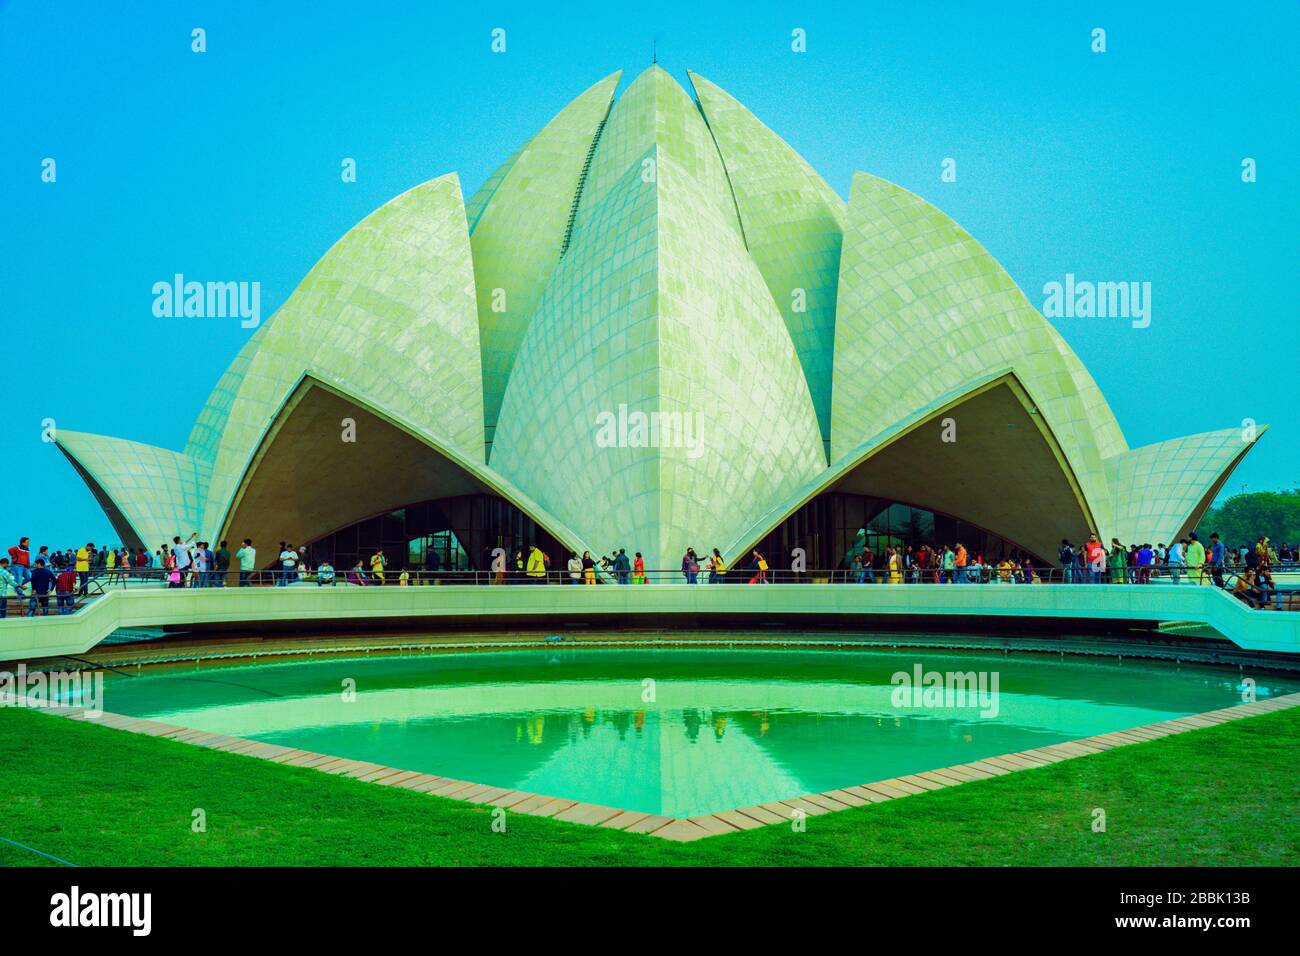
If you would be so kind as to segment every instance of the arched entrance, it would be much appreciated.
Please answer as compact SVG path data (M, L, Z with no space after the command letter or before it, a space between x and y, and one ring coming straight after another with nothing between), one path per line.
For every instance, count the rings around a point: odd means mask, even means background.
M561 543L516 507L498 496L478 494L416 502L352 524L309 542L309 559L314 565L327 558L337 568L352 568L359 560L366 568L373 553L382 549L389 570L435 571L454 577L453 572L490 570L494 548L505 551L507 569L513 568L514 552L535 543L550 559L552 568L561 568L568 554Z
M782 580L782 570L792 567L797 549L802 549L805 567L811 571L848 571L854 553L860 553L867 545L880 561L887 547L940 547L961 542L973 556L978 554L992 560L1031 553L1020 545L958 517L890 499L843 492L829 492L812 499L773 530L756 546L774 570L768 577ZM1043 562L1040 555L1031 555L1037 564Z

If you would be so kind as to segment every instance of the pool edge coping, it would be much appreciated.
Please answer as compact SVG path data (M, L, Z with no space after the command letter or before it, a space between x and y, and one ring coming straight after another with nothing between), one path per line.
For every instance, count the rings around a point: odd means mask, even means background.
M1300 705L1300 692L1149 724L843 788L685 818L670 817L478 783L193 729L178 725L108 712L91 715L84 708L24 699L30 709L60 717L84 720L115 730L167 739L242 756L246 756L469 803L568 822L644 834L678 842L687 842L903 798L1032 769Z

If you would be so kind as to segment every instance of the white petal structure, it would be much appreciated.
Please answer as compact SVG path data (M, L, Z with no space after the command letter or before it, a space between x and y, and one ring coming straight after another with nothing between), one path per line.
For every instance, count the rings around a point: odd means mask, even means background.
M465 205L454 173L415 186L366 217L327 252L276 315L249 338L206 402L182 452L63 430L57 440L127 543L154 549L174 534L309 543L412 506L433 507L474 550L469 563L481 568L495 543L504 551L544 532L557 569L569 549L641 551L648 567L675 567L686 547L738 554L784 529L797 537L806 510L834 497L928 509L1049 560L1060 537L1168 541L1193 527L1260 433L1229 429L1130 450L1104 397L1077 357L990 254L947 215L898 185L859 172L846 205L790 146L717 85L690 73L695 100L661 68L653 66L617 95L619 72L592 85L511 156Z

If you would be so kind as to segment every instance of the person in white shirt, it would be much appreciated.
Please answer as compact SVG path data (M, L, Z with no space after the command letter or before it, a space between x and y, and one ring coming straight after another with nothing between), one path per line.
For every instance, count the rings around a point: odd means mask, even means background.
M192 586L201 588L207 586L207 574L210 569L210 565L205 542L198 542L191 555L194 573Z
M581 558L575 553L573 553L567 563L569 573L567 583L572 584L578 584L581 580L583 568L583 564Z
M251 539L246 538L236 553L236 557L239 562L239 587L249 587L251 574L256 568L256 552Z
M286 544L278 557L281 564L281 569L277 576L276 586L287 586L297 567L298 555L291 545Z
M179 571L183 573L189 569L192 562L190 548L188 542L182 543L180 536L174 536L173 541L172 554L175 560L175 570Z
M1168 569L1172 584L1179 584L1186 567L1186 551L1184 542L1180 539L1168 548L1167 559Z

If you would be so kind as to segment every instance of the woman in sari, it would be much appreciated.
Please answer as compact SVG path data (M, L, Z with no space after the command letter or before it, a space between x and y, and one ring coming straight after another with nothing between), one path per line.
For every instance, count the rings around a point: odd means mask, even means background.
M902 559L901 554L897 548L889 548L887 553L888 575L888 583L893 584L902 584Z
M1109 572L1110 582L1114 584L1124 583L1126 572L1128 555L1126 550L1119 542L1114 542L1109 552L1107 562Z

